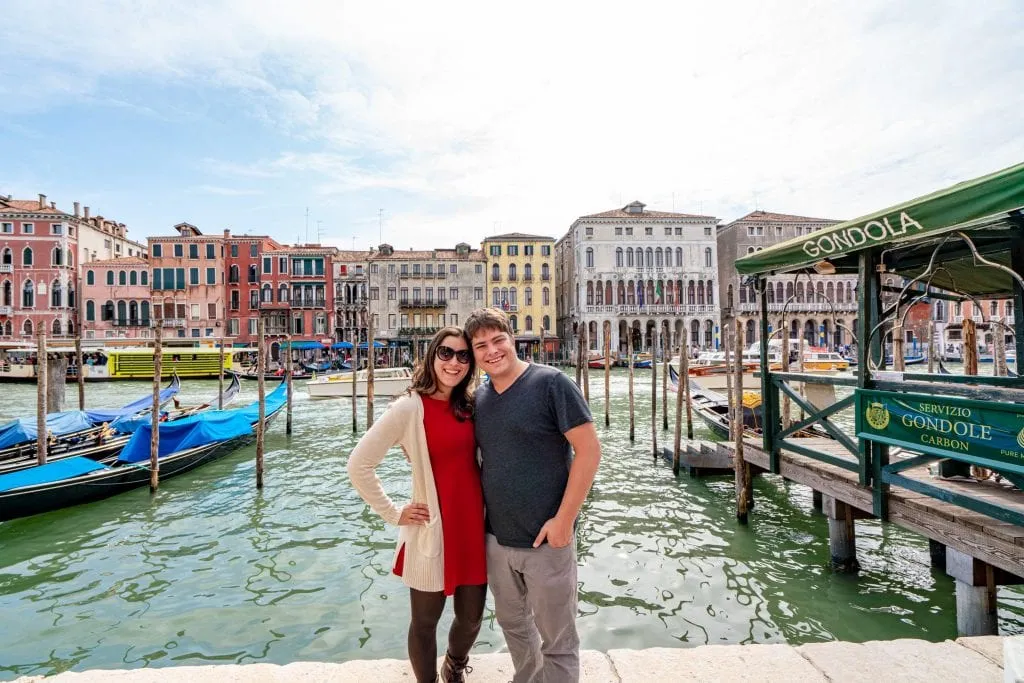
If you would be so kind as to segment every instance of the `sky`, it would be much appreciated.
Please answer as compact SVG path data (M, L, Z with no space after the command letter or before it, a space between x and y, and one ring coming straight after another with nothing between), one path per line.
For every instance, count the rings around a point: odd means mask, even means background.
M1024 160L1024 16L1018 0L858 0L680 2L345 2L306 0L132 0L0 0L0 193L30 199L42 192L67 211L75 200L128 227L132 238L173 233L172 225L186 220L207 233L268 234L284 243L315 242L362 250L386 241L398 249L451 247L508 231L562 237L576 218L642 200L650 209L707 215L729 222L755 209L835 219L849 219Z

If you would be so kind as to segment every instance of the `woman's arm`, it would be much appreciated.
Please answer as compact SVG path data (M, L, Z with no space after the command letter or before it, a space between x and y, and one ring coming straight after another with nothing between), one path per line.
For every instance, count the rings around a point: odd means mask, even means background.
M355 489L371 508L389 524L398 525L402 511L387 495L375 470L385 456L389 449L399 444L409 418L408 411L404 409L407 404L403 402L392 405L362 437L350 455L347 468L350 479Z

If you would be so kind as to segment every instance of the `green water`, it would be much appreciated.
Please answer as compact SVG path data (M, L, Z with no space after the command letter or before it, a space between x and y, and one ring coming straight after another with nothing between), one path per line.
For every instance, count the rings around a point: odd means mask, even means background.
M408 607L405 588L389 574L395 535L354 495L343 468L353 441L349 400L311 401L297 388L293 436L285 436L283 418L267 434L266 489L255 491L254 446L163 484L154 497L145 488L91 504L0 525L0 678L88 669L309 660L337 662L355 658L404 657ZM696 646L707 643L854 641L908 637L938 640L955 637L953 581L929 567L926 540L894 526L870 521L857 522L858 554L863 570L855 577L829 571L826 519L812 510L810 489L768 476L755 481L756 510L747 529L735 524L732 478L675 479L668 464L651 459L650 374L638 373L637 441L629 442L626 372L616 369L612 384L612 426L603 427L603 381L595 377L592 404L605 457L583 516L580 537L580 630L584 649ZM87 386L90 406L116 406L149 390L143 382ZM0 420L31 413L35 386L2 385ZM1000 593L1000 629L1005 633L1024 632L1024 602L1016 592ZM389 492L404 492L408 483L404 459L396 453L378 470ZM475 650L486 653L504 648L500 630L490 611ZM217 383L185 381L184 399L209 397ZM242 400L255 398L255 383L244 384ZM671 443L659 420L659 442Z

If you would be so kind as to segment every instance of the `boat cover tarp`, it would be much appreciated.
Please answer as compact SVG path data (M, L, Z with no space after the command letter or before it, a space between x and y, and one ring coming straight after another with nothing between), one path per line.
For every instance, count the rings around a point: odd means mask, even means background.
M289 342L287 341L282 343L282 348L291 348L297 350L314 350L327 348L324 344L316 341L295 341Z
M132 415L151 406L152 402L152 394L117 409L81 411L66 411L48 414L46 420L48 433L57 436L78 432L103 423L113 421L119 417ZM38 438L37 419L33 418L20 418L0 426L0 449L34 441ZM161 402L168 400L179 391L180 384L176 382L160 392Z
M159 425L159 458L173 453L230 439L252 433L254 424L258 419L258 401L246 407L232 410L210 411ZM126 463L149 461L152 424L141 424L133 434L119 456L117 462ZM283 383L266 397L266 415L270 416L284 405L287 398L287 386Z
M82 456L76 456L63 459L42 465L28 468L8 474L0 475L0 492L40 484L64 480L98 470L107 469L106 466Z
M819 230L807 235L788 240L737 259L735 265L739 274L756 274L789 271L825 260L832 262L864 249L923 240L956 230L966 230L1006 224L1010 214L1024 207L1024 163L947 188L864 216ZM969 257L956 272L958 291L988 292L985 283L960 282L979 269ZM997 271L982 271L982 276L990 278Z

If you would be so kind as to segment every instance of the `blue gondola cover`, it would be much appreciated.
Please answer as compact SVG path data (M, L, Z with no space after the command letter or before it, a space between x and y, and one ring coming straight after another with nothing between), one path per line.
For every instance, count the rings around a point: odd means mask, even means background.
M45 483L54 482L78 476L98 470L108 469L106 466L82 456L78 456L64 459L43 465L29 468L8 474L0 475L0 492Z

